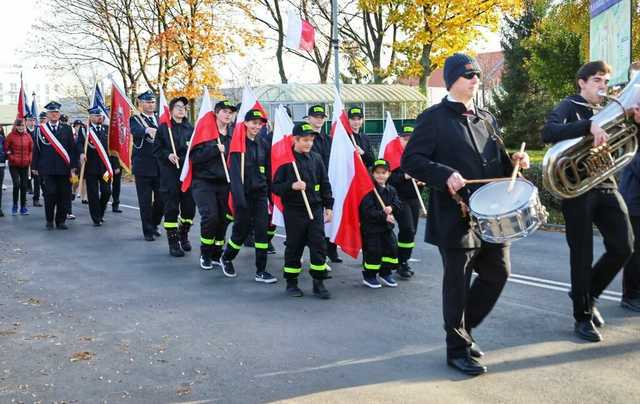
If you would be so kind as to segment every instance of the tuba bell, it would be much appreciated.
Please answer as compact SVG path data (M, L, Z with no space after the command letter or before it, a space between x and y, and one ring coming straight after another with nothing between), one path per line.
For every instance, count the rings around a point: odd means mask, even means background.
M628 164L634 156L638 148L638 141L636 135L637 127L633 120L633 110L640 102L640 74L635 73L618 97L607 97L610 101L607 105L594 115L591 120L599 125L609 136L607 143L594 148L592 135L561 141L552 146L545 154L542 166L544 187L555 196L563 199L574 198L588 191L614 174Z

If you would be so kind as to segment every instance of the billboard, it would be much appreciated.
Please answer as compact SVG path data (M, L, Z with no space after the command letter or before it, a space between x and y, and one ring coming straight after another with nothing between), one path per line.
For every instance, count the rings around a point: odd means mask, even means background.
M613 71L611 79L612 85L625 83L628 79L628 69L631 63L631 0L590 0L590 60L604 60L612 66Z

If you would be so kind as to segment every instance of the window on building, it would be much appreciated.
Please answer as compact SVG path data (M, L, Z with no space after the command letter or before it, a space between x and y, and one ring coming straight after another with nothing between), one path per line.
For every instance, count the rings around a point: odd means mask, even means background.
M385 114L386 116L386 112L390 112L393 119L403 119L401 108L401 103L399 102L387 102L385 103L384 104Z
M383 104L381 103L366 103L365 106L365 118L368 119L380 120L383 119Z

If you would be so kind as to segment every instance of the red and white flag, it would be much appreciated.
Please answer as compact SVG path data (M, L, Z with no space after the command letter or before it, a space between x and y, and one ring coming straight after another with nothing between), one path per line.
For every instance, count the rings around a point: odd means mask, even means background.
M302 50L310 52L315 48L315 28L307 21L300 18L294 9L288 11L288 24L286 38L286 46L291 49Z
M367 194L373 190L373 184L366 167L356 150L341 119L336 119L329 164L328 173L334 198L333 215L333 220L325 226L325 231L330 240L341 247L344 252L354 258L357 257L362 247L362 241L360 231L359 207L362 200ZM339 101L339 94L337 94L335 106Z
M159 91L159 115L158 124L166 123L168 127L171 127L171 116L170 109L162 89L160 86Z
M18 104L17 114L16 119L24 119L26 115L30 113L26 95L22 79L22 75L21 77Z
M347 114L344 109L344 106L341 100L340 94L337 88L335 90L335 96L332 115L332 121L330 135L333 138L336 127L337 122L341 121L343 127L346 131L349 136L353 134L348 118Z
M274 128L271 151L271 175L273 180L278 169L285 164L292 163L295 159L293 153L293 142L291 133L294 125L284 106L280 105L275 114L274 121ZM280 197L272 193L273 209L272 224L279 226L284 227L284 221L283 212L284 208Z
M112 95L110 112L108 141L109 155L118 157L120 165L126 172L130 173L132 165L131 155L132 149L132 137L130 127L131 105L124 91L122 91L116 83L112 80Z
M71 163L69 155L64 147L60 142L50 130L48 126L45 124L40 126L40 132L54 149L58 155L62 158L67 166L71 166Z
M107 170L103 175L104 180L107 181L111 178L113 178L114 174L108 155L95 131L93 127L90 127L88 131L88 140L90 144L94 147L99 157Z
M203 92L201 104L197 120L196 119L194 130L190 140L187 153L187 157L182 167L180 178L182 182L181 188L183 192L187 192L191 185L192 179L192 167L190 163L190 153L193 148L205 142L216 140L220 136L215 115L211 105L211 101L207 87L205 87Z
M387 117L384 131L378 155L378 158L386 160L389 164L391 172L392 171L396 170L400 165L402 154L404 150L399 138L398 133L390 113L387 110Z

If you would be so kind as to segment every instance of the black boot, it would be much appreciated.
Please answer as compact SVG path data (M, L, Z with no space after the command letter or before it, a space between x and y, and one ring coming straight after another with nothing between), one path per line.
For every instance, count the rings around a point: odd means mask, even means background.
M288 296L293 297L301 297L304 295L301 289L299 289L298 285L298 281L297 277L292 279L287 279L286 282L286 292Z
M313 294L318 297L322 299L330 299L331 296L329 292L325 287L323 283L323 279L314 279L313 282Z
M188 235L191 225L187 223L181 223L179 227L179 239L181 248L185 251L191 251L192 247L188 238Z
M339 257L337 250L337 245L333 243L331 243L327 238L327 256L333 264L334 263L340 263L344 261Z
M412 277L412 273L407 263L408 262L401 262L400 265L399 269L397 270L397 274L403 279L408 279Z
M575 324L574 329L575 332L580 338L590 342L598 342L602 341L602 337L592 321L590 320L585 320L581 321L577 321Z
M170 255L176 257L183 257L185 254L181 248L179 242L178 234L178 230L174 228L166 229Z

